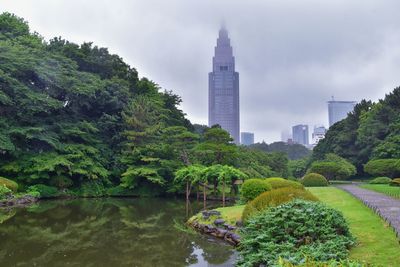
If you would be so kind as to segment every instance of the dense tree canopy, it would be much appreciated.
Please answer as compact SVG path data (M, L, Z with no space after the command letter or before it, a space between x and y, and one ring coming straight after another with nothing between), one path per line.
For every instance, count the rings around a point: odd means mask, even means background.
M274 142L270 144L269 145L264 142L260 143L257 143L250 146L252 148L258 149L267 152L280 152L285 153L290 160L295 160L299 159L304 158L311 155L311 151L304 146L300 144L290 144L283 142Z
M89 42L78 45L58 37L47 41L37 34L30 32L28 24L22 19L5 12L0 17L0 175L18 182L22 189L38 184L53 186L63 190L87 190L91 192L102 188L118 186L117 192L147 188L154 192L175 192L174 181L176 170L196 163L208 166L219 164L236 167L247 174L262 176L286 173L285 156L252 151L236 146L227 132L217 126L210 128L198 125L194 127L179 108L181 98L169 91L164 91L155 83L145 78L139 79L137 71L124 62L118 55L110 54L107 49L98 47Z

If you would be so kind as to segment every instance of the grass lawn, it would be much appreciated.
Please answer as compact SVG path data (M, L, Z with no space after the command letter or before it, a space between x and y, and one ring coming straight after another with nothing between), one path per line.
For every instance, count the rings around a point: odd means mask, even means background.
M234 225L237 222L235 221L241 220L241 216L245 205L239 205L235 206L219 208L215 209L221 212L221 217L226 221Z
M396 198L400 198L400 187L392 186L384 184L364 184L360 187L371 190Z
M307 188L323 202L332 207L342 212L349 224L351 232L357 239L357 244L350 252L350 258L353 259L378 266L400 266L400 246L399 241L390 227L377 215L360 201L353 197L349 194L339 189L332 187Z

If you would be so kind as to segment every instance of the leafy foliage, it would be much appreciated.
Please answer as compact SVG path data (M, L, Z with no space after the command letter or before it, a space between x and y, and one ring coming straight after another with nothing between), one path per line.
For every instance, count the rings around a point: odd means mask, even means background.
M291 187L295 188L302 189L304 188L302 184L297 182L288 180L283 178L277 177L271 177L264 180L267 181L272 187L272 189L275 189L287 187Z
M276 189L262 193L253 200L246 205L243 211L242 218L243 221L246 222L254 215L271 207L279 206L280 205L291 201L295 199L301 199L311 201L317 201L318 199L308 191L303 189L299 189L290 187L284 187L282 188Z
M393 180L388 177L377 177L372 180L368 182L370 183L368 184L391 184L389 183Z
M306 187L326 186L328 186L328 182L326 178L324 176L317 173L308 173L301 179L301 183Z
M311 155L311 151L304 146L300 144L290 144L283 142L276 142L269 144L269 145L264 142L260 143L257 143L250 146L252 148L264 151L265 152L278 152L286 154L289 159L292 160L296 160L300 159L305 158Z
M15 192L18 190L18 184L15 182L11 180L0 176L0 185L6 187L12 191Z
M368 163L364 165L364 171L369 174L373 176L385 176L392 177L392 178L397 176L400 175L400 160L398 159L378 159L376 160L372 160L368 162Z
M12 195L12 191L7 187L3 185L0 184L0 199L2 199Z
M246 179L240 189L241 199L247 202L252 200L261 194L272 189L272 186L264 179Z
M57 188L49 186L42 184L38 184L28 187L27 192L28 194L40 197L41 198L53 198L58 196L59 194Z
M400 185L400 178L397 178L393 179L390 183L391 186L395 186L399 187Z
M356 170L355 166L348 161L343 158L331 153L326 155L324 160L318 161L313 162L307 172L310 173L317 173L322 175L329 180L340 180L347 179L351 176L356 175Z
M307 256L319 261L324 261L345 259L348 254L348 249L354 244L354 240L350 233L348 226L341 213L318 202L309 202L301 200L296 200L264 211L250 219L243 229L238 266L257 266L262 264L269 265L275 264L280 257L283 259L295 264L301 263L304 259Z

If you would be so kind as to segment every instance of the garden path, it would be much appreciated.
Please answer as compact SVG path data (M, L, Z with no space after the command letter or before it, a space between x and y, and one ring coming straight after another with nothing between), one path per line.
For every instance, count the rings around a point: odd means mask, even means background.
M400 237L400 200L385 195L380 193L358 187L357 185L340 185L336 186L348 192L354 196L359 199L366 205L372 209L388 223L393 227L398 237Z

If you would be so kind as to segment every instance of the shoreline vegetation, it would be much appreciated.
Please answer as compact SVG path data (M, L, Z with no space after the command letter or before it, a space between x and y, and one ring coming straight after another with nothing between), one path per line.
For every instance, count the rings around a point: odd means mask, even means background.
M399 241L394 232L374 211L367 207L360 201L346 192L333 186L326 187L309 187L306 189L316 196L320 202L341 212L348 223L350 231L354 236L356 240L355 246L349 250L349 259L354 260L365 266L395 266L400 260L400 246ZM215 215L208 217L203 215L204 211L195 215L188 220L187 225L193 228L203 234L207 234L227 241L234 246L238 246L240 242L240 228L243 227L241 218L245 205L238 205L234 206L214 209L207 212ZM234 232L239 241L235 243L225 239L223 234L227 232L223 224L221 224L221 218L224 222L233 223L237 223Z

